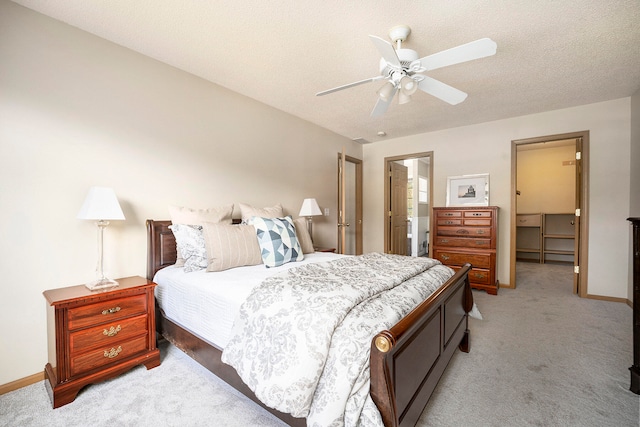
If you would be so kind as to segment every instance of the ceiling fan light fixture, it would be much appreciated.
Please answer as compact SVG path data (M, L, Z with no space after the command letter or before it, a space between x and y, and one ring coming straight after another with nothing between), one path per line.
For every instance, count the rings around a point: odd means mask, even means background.
M401 91L398 92L398 101L400 105L405 104L411 101L411 96L408 94L407 94L401 90Z
M378 90L378 92L377 93L381 100L388 102L390 98L394 93L395 86L392 82L388 81Z
M416 82L411 77L405 76L401 78L400 83L401 93L402 93L408 96L412 95L418 90L418 86Z

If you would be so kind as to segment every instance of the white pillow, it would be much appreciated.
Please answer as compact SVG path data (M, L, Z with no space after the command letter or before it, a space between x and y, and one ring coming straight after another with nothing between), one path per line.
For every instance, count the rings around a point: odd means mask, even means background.
M171 229L175 237L177 246L184 260L184 272L190 272L205 269L207 266L207 256L204 239L202 231L203 227L199 225L172 224L169 228Z
M194 209L186 207L173 206L169 206L169 212L172 224L197 225L202 226L206 222L218 222L231 224L234 204L217 207L202 209ZM179 247L177 247L177 257L175 265L179 267L183 266L185 261L184 257L181 253Z
M250 205L242 203L238 203L239 208L240 207L242 223L247 224L252 217L275 218L279 218L284 216L282 205L279 203L272 207L256 208Z

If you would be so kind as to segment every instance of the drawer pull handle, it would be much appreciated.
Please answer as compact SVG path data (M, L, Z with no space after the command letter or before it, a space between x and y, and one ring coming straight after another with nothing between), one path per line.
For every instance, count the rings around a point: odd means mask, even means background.
M449 243L449 240L447 239L441 239L441 243Z
M478 229L477 234L485 234L485 231L483 230L479 230Z
M445 221L445 224L450 225L450 224L454 224L454 222L452 221Z
M109 351L105 350L104 353L104 357L107 358L113 358L117 357L122 350L122 346L118 346L118 348L111 348L111 350Z
M445 260L445 261L450 259L450 257L444 254L440 256L443 258L441 259Z
M480 216L483 214L479 213L472 213L473 216Z
M483 245L484 243L485 242L481 240L477 240L476 243L478 245Z
M121 330L121 326L119 324L118 326L114 328L112 325L109 330L105 329L103 331L103 335L110 337L117 335Z
M480 279L484 279L486 276L485 275L480 273L476 273L475 276L476 278Z
M456 231L457 234L469 234L469 231L464 229L461 229Z
M454 215L451 213L444 213L444 216L449 216L450 217Z
M121 310L122 309L118 306L112 308L104 310L102 312L103 315L115 313Z

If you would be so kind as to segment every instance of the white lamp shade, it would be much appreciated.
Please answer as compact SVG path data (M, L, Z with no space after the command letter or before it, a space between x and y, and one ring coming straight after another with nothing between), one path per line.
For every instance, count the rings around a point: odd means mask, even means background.
M406 94L401 90L398 95L398 100L399 104L405 104L411 101L411 96Z
M299 216L315 216L322 215L322 213L315 198L308 198L304 200L302 206L299 213Z
M78 219L95 220L124 220L125 218L114 191L112 188L104 187L91 187L77 216Z
M393 83L389 82L387 82L381 87L377 93L380 99L386 102L388 102L390 98L394 95L394 91L395 87Z
M401 91L408 96L412 95L416 92L418 88L418 85L412 78L405 76L400 80Z

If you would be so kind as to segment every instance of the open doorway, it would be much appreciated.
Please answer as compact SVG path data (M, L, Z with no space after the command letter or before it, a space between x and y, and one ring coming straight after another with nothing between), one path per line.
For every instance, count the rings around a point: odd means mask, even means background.
M362 207L363 202L362 189L362 160L351 157L338 152L338 246L337 250L339 254L358 255L362 254L363 250L362 218L363 214Z
M429 221L431 209L430 199L432 192L433 152L425 152L385 158L385 252L389 253L412 256L428 256L430 246Z
M511 287L516 287L518 265L522 270L535 271L532 265L556 264L568 266L564 271L573 278L573 293L586 296L587 213L586 206L587 153L588 131L513 141L512 148L511 272L510 276Z

